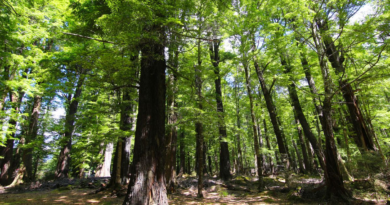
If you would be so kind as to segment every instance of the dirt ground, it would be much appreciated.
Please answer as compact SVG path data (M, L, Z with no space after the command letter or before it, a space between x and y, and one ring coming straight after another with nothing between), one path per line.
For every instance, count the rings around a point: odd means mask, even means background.
M191 177L179 178L177 188L174 192L168 196L170 204L268 204L334 204L338 201L328 201L324 200L325 187L323 185L322 179L318 178L301 175L292 177L293 185L289 188L285 187L284 179L277 176L269 176L264 178L266 190L260 193L256 191L257 183L257 178L253 177L236 177L228 183L224 183L218 179L206 177L204 184L203 199L197 198L197 181L195 177ZM0 204L87 204L122 204L126 190L124 185L122 192L114 193L110 190L106 190L96 193L97 187L88 182L89 188L79 187L77 182L72 185L66 185L61 186L57 184L51 188L30 190L26 188L18 188L8 189L0 188ZM374 180L355 180L355 182L346 182L346 186L352 191L354 199L350 204L386 204L388 192L386 181ZM382 192L376 187L383 187ZM95 184L102 182L95 180Z

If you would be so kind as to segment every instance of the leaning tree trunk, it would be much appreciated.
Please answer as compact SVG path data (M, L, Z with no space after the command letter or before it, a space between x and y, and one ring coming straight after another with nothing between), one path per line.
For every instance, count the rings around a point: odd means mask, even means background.
M348 118L352 127L353 132L351 134L359 148L363 151L372 150L377 151L373 138L366 121L364 118L357 100L355 96L351 85L347 80L340 78L338 82L339 83L339 87L342 92L345 101L348 108L350 117ZM325 46L325 53L332 66L335 70L336 74L345 74L345 68L343 64L345 59L342 50L341 44L338 49L335 44L335 40L327 33L329 30L329 26L327 21L325 20L322 21L318 19L316 22L321 33L322 37L322 41Z
M298 128L298 132L304 158L305 167L310 171L310 167L305 146L303 142L302 135L300 128L298 125L301 124L303 131L305 135L309 140L313 147L316 151L317 156L323 169L325 170L325 166L324 157L322 149L318 146L317 141L314 135L311 131L310 125L308 123L302 109L297 93L295 84L291 83L288 88L289 94L290 99L294 108L294 115L296 116L296 120ZM284 66L286 74L291 75L292 67L287 64L286 60L281 56L281 62L282 66ZM316 92L314 82L310 77L311 88L312 92ZM305 71L306 73L311 76L309 71L306 66ZM293 83L293 76L289 76L290 79ZM321 113L323 111L317 110Z
M71 157L70 159L70 154L72 143L72 137L75 125L74 126L75 120L75 116L77 112L78 108L79 98L82 92L82 88L85 78L83 70L80 73L79 79L77 83L76 90L73 99L71 94L68 95L67 103L69 104L66 115L65 120L65 129L64 136L61 140L61 144L62 148L59 155L55 174L57 178L67 178L69 170L70 163Z
M164 178L165 143L165 96L166 92L165 77L165 71L166 65L164 57L164 52L163 39L142 39L146 42L141 45L141 70L138 113L136 127L135 139L133 157L130 180L127 193L123 204L168 204L168 200ZM149 31L154 33L163 32L163 27L156 25L152 25Z
M260 68L256 60L255 59L254 64L261 88L262 88L263 95L266 102L267 109L269 113L274 130L275 135L276 135L278 146L279 151L284 158L287 157L287 152L286 147L284 141L282 132L280 128L277 120L276 109L274 105L270 91L267 87L263 76L263 72Z
M220 58L219 53L220 39L213 39L210 43L210 58L212 62L214 68L214 72L216 76L215 81L215 90L217 106L217 112L219 116L219 120L218 124L219 128L220 152L220 177L224 180L228 180L232 177L230 171L230 164L228 144L226 140L227 136L226 127L224 119L224 112L222 98L221 83L221 79L219 66Z

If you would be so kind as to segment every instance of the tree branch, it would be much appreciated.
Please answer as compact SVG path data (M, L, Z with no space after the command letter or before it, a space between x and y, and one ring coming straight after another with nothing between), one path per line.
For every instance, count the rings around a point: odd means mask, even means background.
M269 93L271 93L273 87L276 81L276 78L274 78L272 83L269 89Z
M71 33L63 32L63 34L70 35L82 38L84 38L97 41L105 43L115 44L117 43L111 42L113 41L102 40L86 36L84 36L79 34Z

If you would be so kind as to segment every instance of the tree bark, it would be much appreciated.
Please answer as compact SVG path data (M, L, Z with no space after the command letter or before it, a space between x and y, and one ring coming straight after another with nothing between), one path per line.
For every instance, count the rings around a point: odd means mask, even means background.
M256 158L257 170L259 177L258 186L258 190L263 192L264 188L263 173L262 167L263 163L262 158L259 151L259 143L257 133L255 114L254 112L253 105L252 91L250 86L249 71L248 66L246 62L244 62L245 78L246 82L247 94L249 98L250 106L251 119L253 131L253 135L255 154Z
M108 142L110 143L107 143L104 153L104 160L100 169L100 170L96 172L95 176L98 177L110 177L110 170L112 157L113 149L113 142Z
M174 192L175 188L175 182L176 174L175 169L176 165L177 129L176 124L178 115L177 114L177 105L176 101L177 83L176 84L177 78L172 72L168 77L167 105L168 109L167 108L168 116L168 123L169 129L167 130L166 141L166 149L165 170L165 174L166 184L168 188L168 193ZM171 46L169 53L169 60L172 67L174 69L177 71L178 65L178 55L179 55L177 46Z
M68 94L68 107L65 119L65 127L64 136L61 140L61 145L63 146L61 150L59 155L55 174L57 178L68 178L68 175L71 157L70 158L70 154L72 143L72 137L74 130L75 124L74 126L76 114L78 109L79 98L82 92L82 88L85 78L83 68L81 70L78 81L76 86L76 90L74 95Z
M295 140L291 141L293 142L293 144L298 160L299 165L299 169L301 173L306 173L305 167L303 163L303 161L298 148L295 142Z
M284 141L282 132L280 128L277 120L276 109L273 103L272 99L271 94L266 85L265 80L263 76L263 72L260 68L257 62L257 60L254 60L254 65L259 81L260 85L262 89L263 95L266 102L267 109L269 113L272 125L273 125L275 135L276 135L278 146L279 151L282 155L286 155L287 153L286 147Z
M130 180L127 193L123 204L168 204L167 192L164 179L165 149L165 96L166 92L165 77L165 73L166 65L164 57L164 52L163 39L148 39L141 40L145 43L140 45L142 54L141 61L141 71L139 95L139 102L135 138L133 158ZM160 25L153 24L148 32L163 34L163 29Z
M185 147L184 138L185 140L185 133L184 128L180 134L180 152L179 150L180 154L180 168L179 175L182 174L187 173L186 164Z
M241 141L239 131L238 131L236 135L237 149L237 174L242 174L243 168L243 158L241 146ZM240 108L238 92L238 79L235 79L235 101L236 105L237 129L241 129L241 121ZM237 71L238 73L238 69L237 67Z
M268 150L270 151L272 150L268 134L267 133L267 126L266 121L267 120L263 119L264 130L264 134L266 139L266 142ZM273 160L271 154L268 154L268 159L271 173L274 174L275 172L275 170Z
M202 191L203 187L203 168L204 166L203 161L204 163L203 156L203 139L204 141L203 132L203 123L202 125L201 120L198 116L198 118L195 123L196 139L196 161L197 165L196 170L198 177L198 190L197 197L202 199L203 195ZM197 97L198 109L201 110L203 109L202 102L202 89L201 70L201 66L202 62L201 57L201 43L199 39L197 43L198 51L198 64L196 68L195 69L195 82ZM200 29L199 27L198 34L200 37Z
M349 111L349 121L352 126L353 130L351 134L359 148L364 151L372 150L377 151L373 138L370 131L362 114L360 107L353 90L351 84L349 84L347 80L340 78L338 82L339 83L339 87L343 94L343 97L345 101ZM341 45L337 48L332 37L327 33L329 30L328 20L317 19L316 22L322 37L322 41L325 46L325 53L332 66L335 70L336 74L345 73L345 69L343 64L344 60L344 53L339 51L343 49Z
M13 152L14 143L14 139L13 138L15 137L17 121L14 117L11 117L9 124L12 129L15 129L7 137L6 143L6 147L2 150L1 156L3 156L3 158L0 162L1 175L0 176L0 184L2 185L6 185L10 184L13 180L13 168L17 167L19 165L15 165ZM23 97L24 93L20 92L16 93L12 92L9 92L10 100L12 104L12 110L16 110L12 113L15 115L19 112L20 107L20 103ZM12 139L9 137L12 136Z
M214 72L216 76L215 83L215 90L217 106L217 113L219 118L218 127L219 125L220 155L220 178L226 181L232 177L230 171L230 165L229 152L228 143L226 142L227 136L226 127L224 117L224 111L222 99L221 83L221 79L219 66L220 58L219 53L220 39L214 39L209 42L210 46L209 51L210 49L210 58L212 62L214 68Z
M29 126L25 143L28 145L28 144L36 139L38 132L38 123L41 104L42 100L42 96L38 94L37 93L34 97L34 99L33 106L30 119ZM32 161L33 159L33 149L31 146L30 148L24 149L22 156L23 163L26 169L26 172L24 176L24 181L28 182L34 180L33 173Z

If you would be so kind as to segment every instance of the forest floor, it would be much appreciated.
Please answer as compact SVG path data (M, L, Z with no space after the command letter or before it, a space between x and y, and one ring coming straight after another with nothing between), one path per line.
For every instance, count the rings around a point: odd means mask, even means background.
M338 201L328 201L324 200L325 192L325 187L321 178L313 176L292 174L290 178L291 182L290 188L286 188L284 178L277 176L268 176L264 178L266 189L262 192L256 191L257 183L257 177L240 176L234 178L226 184L214 177L205 177L203 194L204 198L200 199L196 197L197 191L197 178L189 176L184 176L177 179L177 188L173 194L168 194L170 204L281 204L334 204ZM108 178L93 178L91 179L66 179L59 181L53 181L21 185L11 188L0 187L0 204L87 204L91 203L106 204L122 204L128 186L123 186L123 189L117 192L107 189L98 188L103 186L108 182ZM346 186L353 193L353 199L350 204L386 204L390 191L390 177L382 174L368 179L362 179L351 182L345 182Z

